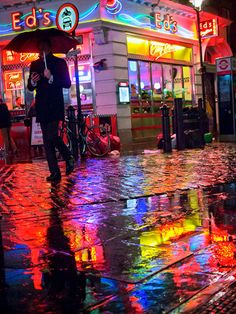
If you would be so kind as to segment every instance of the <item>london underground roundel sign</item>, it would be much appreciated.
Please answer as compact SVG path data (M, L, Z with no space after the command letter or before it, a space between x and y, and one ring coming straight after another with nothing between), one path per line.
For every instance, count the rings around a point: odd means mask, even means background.
M66 3L59 7L59 8L57 12L56 19L56 24L58 29L71 33L72 32L75 30L78 24L79 20L79 13L75 5L68 3Z

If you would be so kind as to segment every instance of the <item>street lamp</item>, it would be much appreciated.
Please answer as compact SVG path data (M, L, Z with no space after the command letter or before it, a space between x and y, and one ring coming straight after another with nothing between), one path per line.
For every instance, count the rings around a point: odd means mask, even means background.
M202 91L202 101L203 109L206 110L206 104L205 85L205 76L204 78L205 70L203 61L202 48L202 44L200 28L200 12L202 4L204 0L190 0L196 13L197 19L197 24L198 38L199 44L200 62L200 71L201 75Z

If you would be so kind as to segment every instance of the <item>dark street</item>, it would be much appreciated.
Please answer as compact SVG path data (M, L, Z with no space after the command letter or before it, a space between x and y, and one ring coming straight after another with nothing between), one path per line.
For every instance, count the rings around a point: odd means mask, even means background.
M159 151L152 154L150 151L125 154L118 157L108 157L101 159L89 159L79 163L76 171L68 177L64 176L60 184L53 186L45 181L47 166L44 160L20 163L21 156L17 156L16 163L9 165L2 160L1 169L1 232L2 238L1 253L1 313L178 313L196 309L212 295L233 282L235 277L234 268L236 264L234 239L236 232L235 226L236 214L235 154L236 146L228 144L211 144L203 149L187 150L166 155Z

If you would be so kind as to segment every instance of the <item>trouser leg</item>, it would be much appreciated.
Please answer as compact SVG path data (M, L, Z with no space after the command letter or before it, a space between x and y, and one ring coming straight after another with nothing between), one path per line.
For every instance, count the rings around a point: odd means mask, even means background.
M49 169L52 174L55 173L59 173L60 171L57 160L56 155L55 146L56 148L55 142L55 138L57 134L58 130L58 122L51 122L47 123L40 123L42 131L45 151L46 157L48 164Z
M65 144L62 139L58 134L58 126L59 122L57 121L52 121L54 122L45 123L41 123L41 127L42 129L45 152L49 167L49 169L51 173L57 172L61 171L59 169L58 162L56 157L56 153L55 148L57 148L60 153L65 161L66 161L71 157L71 153L67 146Z
M55 145L58 150L62 156L65 161L67 161L70 157L71 159L72 154L71 152L60 136L58 136L58 131L55 137ZM57 127L58 129L58 126Z

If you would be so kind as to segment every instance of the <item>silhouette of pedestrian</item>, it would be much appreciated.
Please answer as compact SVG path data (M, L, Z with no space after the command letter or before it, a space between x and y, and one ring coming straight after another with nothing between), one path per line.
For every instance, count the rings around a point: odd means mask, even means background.
M38 49L40 57L38 60L32 62L30 68L30 73L27 86L30 91L36 90L35 103L36 121L40 123L43 135L43 139L46 156L50 172L50 176L45 179L51 182L59 182L61 179L61 173L58 164L55 147L57 148L66 162L66 175L69 175L74 169L74 159L68 148L58 134L58 128L59 122L64 120L64 109L63 88L70 88L71 84L67 65L65 60L56 57L52 54L51 47L51 42L48 39L40 40L38 44Z

